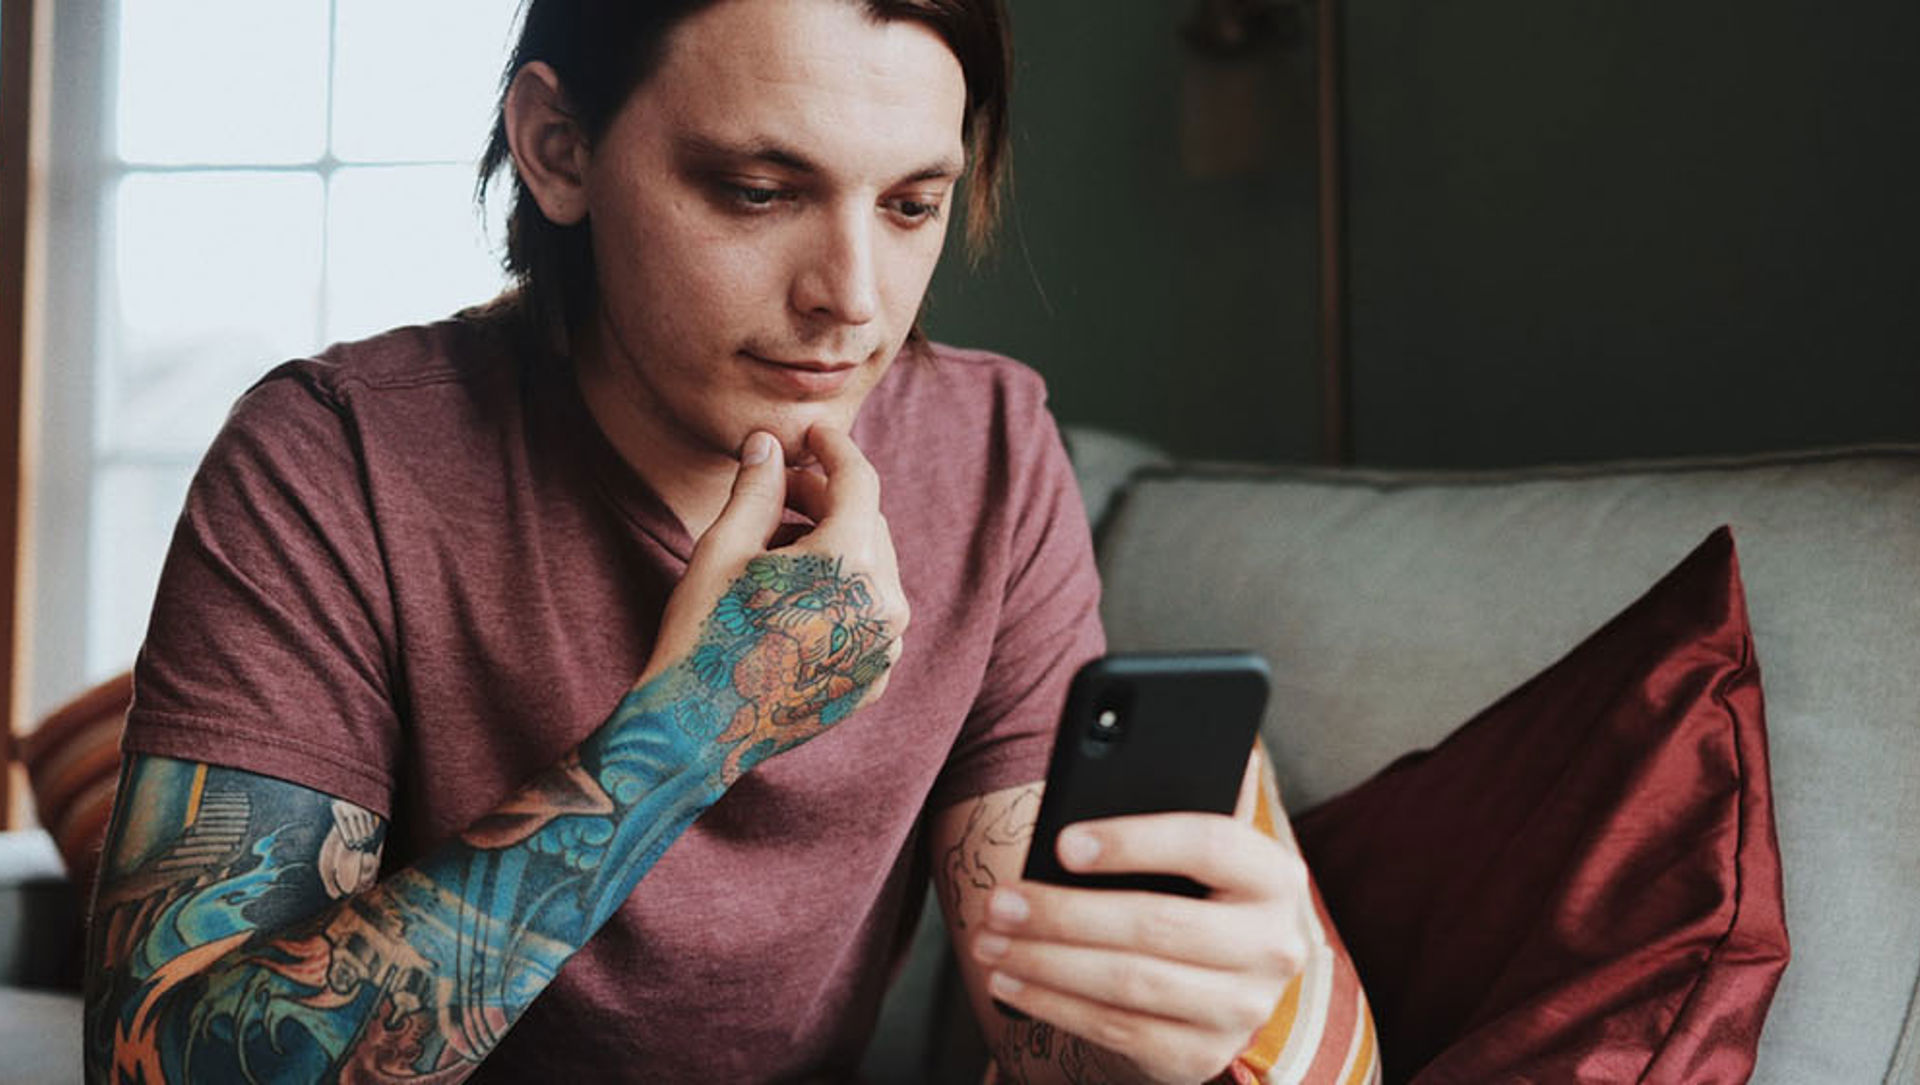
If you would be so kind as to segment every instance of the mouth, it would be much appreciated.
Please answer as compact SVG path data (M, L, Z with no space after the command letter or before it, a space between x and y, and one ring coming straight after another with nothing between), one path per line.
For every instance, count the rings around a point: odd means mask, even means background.
M776 367L816 372L833 372L857 367L858 361L849 361L806 359L784 359L769 357L749 352L742 352L755 361Z
M804 358L794 359L772 358L743 350L739 355L752 363L763 378L785 393L807 399L830 396L844 389L860 366L858 361Z

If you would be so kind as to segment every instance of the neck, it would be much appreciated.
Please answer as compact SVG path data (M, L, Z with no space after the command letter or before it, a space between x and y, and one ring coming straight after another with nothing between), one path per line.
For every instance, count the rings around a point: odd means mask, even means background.
M706 448L674 420L611 359L596 333L575 337L575 372L580 393L595 422L622 459L665 503L695 541L714 523L728 500L739 463L733 455Z

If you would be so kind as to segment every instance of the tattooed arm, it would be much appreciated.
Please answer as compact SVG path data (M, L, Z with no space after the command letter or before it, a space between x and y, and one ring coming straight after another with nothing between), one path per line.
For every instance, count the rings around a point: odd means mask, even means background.
M1000 1013L982 992L983 979L964 957L987 927L987 910L996 886L1016 884L1029 846L1043 788L1039 784L999 791L975 800L963 801L936 816L934 838L936 865L934 878L953 945L962 957L968 990L1000 1080L1018 1085L1057 1081L1083 1085L1130 1080L1124 1060L1075 1035L1038 1019L1018 1020Z
M819 526L793 548L761 553L786 495L779 448L742 465L731 502L699 544L685 579L670 600L654 660L608 719L564 758L419 862L371 882L386 825L370 812L306 788L249 773L145 756L128 761L109 838L89 955L87 1062L89 1079L159 1082L256 1079L455 1082L469 1075L578 948L607 920L664 851L739 775L830 727L878 694L907 618L898 583L870 469L844 435L824 434L809 443L827 470L796 499L812 506Z
M1272 839L1250 824L1259 782L1258 760L1250 760L1238 816L1169 814L1086 822L1062 834L1062 861L1073 870L1183 874L1212 888L1207 900L1130 891L1071 889L1019 880L1042 790L1039 785L1003 790L936 813L931 837L938 888L966 986L1001 1081L1092 1083L1199 1082L1218 1077L1267 1019L1309 954L1312 906L1302 863L1289 833ZM1075 837L1098 842L1097 857L1075 860L1066 843ZM1022 1010L1024 1020L1000 1012L995 999Z

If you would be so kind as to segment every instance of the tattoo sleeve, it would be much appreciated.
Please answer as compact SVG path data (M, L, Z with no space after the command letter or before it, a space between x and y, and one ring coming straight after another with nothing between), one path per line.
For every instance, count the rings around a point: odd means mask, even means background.
M455 1082L470 1074L570 956L603 924L662 854L741 774L843 720L885 670L890 637L861 578L818 556L756 557L711 613L692 654L625 697L611 716L569 755L420 862L372 882L386 825L367 811L307 789L242 772L152 758L135 758L125 771L90 946L86 1061L89 1079L158 1083L212 1080Z

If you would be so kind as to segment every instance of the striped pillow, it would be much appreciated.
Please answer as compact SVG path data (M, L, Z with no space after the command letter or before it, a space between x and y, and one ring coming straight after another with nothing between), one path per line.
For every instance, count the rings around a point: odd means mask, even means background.
M89 899L116 787L120 758L120 741L132 694L131 672L121 674L89 690L49 715L21 744L21 759L28 775L40 824L50 833L83 900Z
M1219 1079L1239 1085L1289 1085L1296 1083L1336 1085L1377 1085L1381 1074L1372 1014L1349 953L1331 923L1317 886L1310 883L1321 951L1313 955L1306 970L1294 979L1268 1022L1255 1035L1249 1047ZM1270 836L1278 836L1281 807L1273 763L1262 742L1261 785L1254 817L1255 825Z

